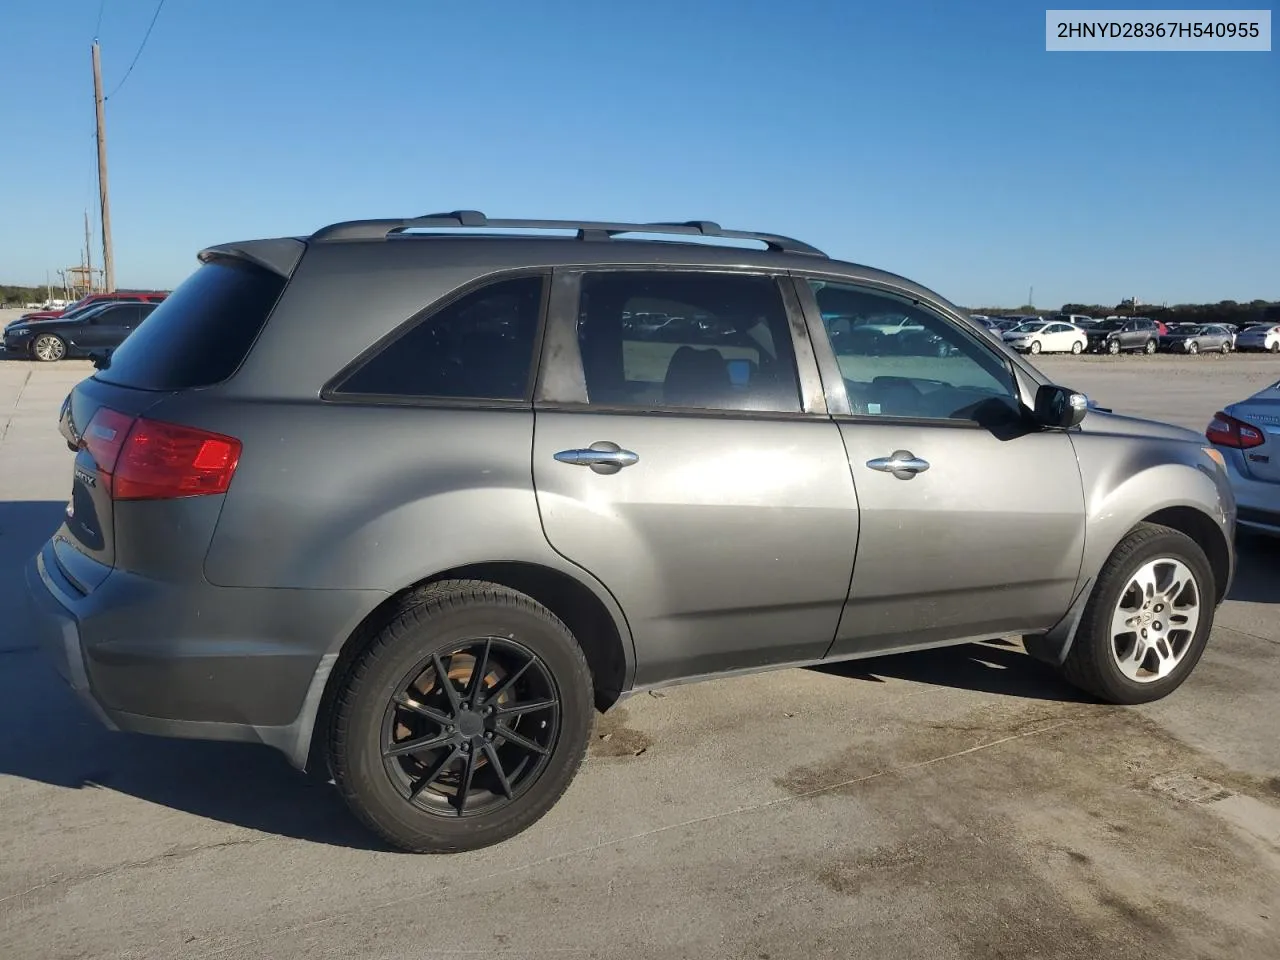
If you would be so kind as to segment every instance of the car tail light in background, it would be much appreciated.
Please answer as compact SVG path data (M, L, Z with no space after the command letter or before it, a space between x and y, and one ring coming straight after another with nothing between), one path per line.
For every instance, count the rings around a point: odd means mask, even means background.
M81 437L81 447L91 455L113 500L139 500L166 499L226 493L236 469L242 448L238 439L187 426L142 418L134 418L102 407L95 414Z
M1213 444L1240 449L1248 449L1262 445L1266 441L1263 432L1257 427L1219 411L1214 416L1205 433L1207 439Z

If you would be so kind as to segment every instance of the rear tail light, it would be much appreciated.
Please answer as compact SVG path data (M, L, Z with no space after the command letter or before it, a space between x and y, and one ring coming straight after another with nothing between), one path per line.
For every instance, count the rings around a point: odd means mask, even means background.
M226 493L236 469L242 448L238 439L187 426L143 418L134 418L102 407L94 416L82 435L81 445L94 459L106 488L114 500L166 499Z
M1261 429L1219 410L1214 416L1205 433L1207 439L1213 444L1240 449L1247 449L1259 446L1266 442Z

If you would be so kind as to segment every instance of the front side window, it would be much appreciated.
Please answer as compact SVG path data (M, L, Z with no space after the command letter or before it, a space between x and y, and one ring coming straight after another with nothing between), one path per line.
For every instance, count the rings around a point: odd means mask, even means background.
M811 285L855 415L984 421L993 415L1005 418L1020 408L1016 383L1007 361L936 314L903 299L855 286L811 280ZM887 333L882 318L895 313L904 320L897 333Z
M530 382L530 372L541 311L544 280L540 275L496 281L464 295L411 326L343 380L334 393L422 398L517 400L526 398Z
M589 403L654 409L675 408L780 412L800 412L801 406L796 368L785 306L776 280L770 277L688 272L619 271L586 273L582 279L578 334Z

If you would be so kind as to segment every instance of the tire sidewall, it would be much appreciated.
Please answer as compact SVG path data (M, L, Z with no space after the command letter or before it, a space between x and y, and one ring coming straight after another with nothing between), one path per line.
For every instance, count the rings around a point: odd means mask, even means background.
M344 725L344 767L368 812L379 831L414 838L419 846L465 850L489 845L516 834L544 815L556 802L578 770L594 720L594 708L589 679L573 639L563 626L530 610L501 603L477 602L437 612L411 624L354 680L350 705L334 721ZM553 753L538 778L512 803L488 815L450 819L433 815L411 805L394 787L382 763L382 724L386 705L408 672L426 656L464 641L490 635L512 639L539 655L551 674L561 705L560 728Z
M54 334L45 333L38 336L31 342L31 354L32 358L39 362L56 362L62 359L66 356L66 344L61 338ZM59 357L49 360L45 360L37 355L36 346L43 340L56 341L62 345L62 350Z
M1194 669L1205 649L1216 611L1215 585L1211 566L1203 551L1189 537L1171 530L1149 540L1131 555L1123 566L1115 569L1107 583L1099 582L1090 603L1091 610L1084 621L1092 626L1088 636L1077 636L1075 643L1089 643L1100 667L1100 676L1109 698L1120 703L1140 703L1160 699L1178 687ZM1110 625L1112 615L1133 574L1143 565L1157 558L1177 559L1187 565L1195 577L1200 594L1201 616L1188 650L1170 675L1149 683L1139 683L1125 676L1116 663L1111 647Z

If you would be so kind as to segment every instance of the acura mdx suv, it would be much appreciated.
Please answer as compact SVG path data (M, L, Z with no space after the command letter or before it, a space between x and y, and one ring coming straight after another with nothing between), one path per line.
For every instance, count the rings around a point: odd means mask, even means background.
M698 222L645 224L495 220L466 210L417 218L340 222L306 237L251 240L204 249L198 269L64 402L59 428L74 453L65 521L27 568L44 644L61 674L110 728L169 736L260 742L331 778L356 815L394 845L416 852L452 852L496 843L529 827L557 802L582 763L595 715L631 694L677 682L1011 636L1101 701L1130 705L1169 695L1196 667L1233 574L1235 507L1220 451L1194 432L1105 412L993 341L944 298L900 276L832 259L801 241ZM865 350L866 338L829 336L829 323L885 323L887 317L927 332L891 352Z

